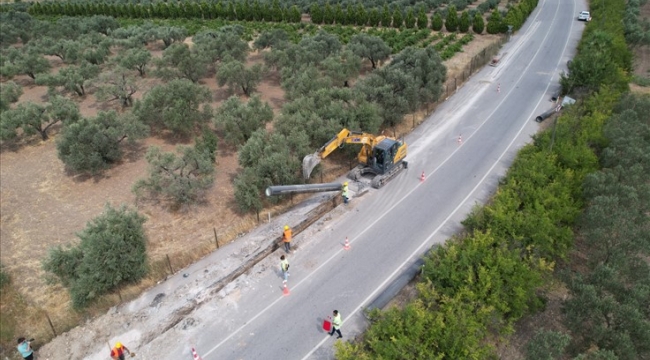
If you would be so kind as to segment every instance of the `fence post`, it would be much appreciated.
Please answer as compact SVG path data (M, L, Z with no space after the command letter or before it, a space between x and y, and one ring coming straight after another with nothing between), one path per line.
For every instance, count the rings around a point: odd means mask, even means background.
M216 229L217 228L213 227L214 236L215 240L216 248L219 249L218 237L217 234Z
M166 257L169 268L172 275L173 275L174 272L171 264L170 259L167 253L166 256Z
M47 319L53 333L55 337L58 336L51 320L47 312L45 312L45 315Z

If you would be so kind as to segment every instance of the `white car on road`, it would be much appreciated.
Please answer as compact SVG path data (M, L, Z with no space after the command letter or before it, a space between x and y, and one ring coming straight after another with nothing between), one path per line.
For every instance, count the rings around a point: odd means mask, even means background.
M583 11L579 14L578 19L578 20L583 21L591 21L590 11Z

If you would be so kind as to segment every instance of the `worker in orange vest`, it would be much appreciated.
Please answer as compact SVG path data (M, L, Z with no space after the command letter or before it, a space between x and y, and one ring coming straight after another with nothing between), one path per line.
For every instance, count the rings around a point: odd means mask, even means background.
M290 251L291 246L292 232L291 228L287 225L285 225L283 234L282 239L284 243L284 247L286 252L289 253Z
M125 351L131 354L131 351L120 342L116 342L115 346L111 351L111 358L115 360L123 360L125 359L124 352Z

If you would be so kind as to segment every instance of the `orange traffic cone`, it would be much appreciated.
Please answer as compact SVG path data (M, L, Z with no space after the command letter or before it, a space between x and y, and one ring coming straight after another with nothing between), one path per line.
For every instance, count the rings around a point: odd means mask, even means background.
M423 170L420 178L421 183L422 182L425 181L425 173Z
M344 249L347 250L349 250L351 248L349 242L348 237L346 237L344 245Z
M289 288L288 290L287 284L285 281L283 284L283 294L284 296L288 296L290 293Z
M191 348L192 352L193 359L196 360L202 360L202 359L196 352L194 348Z

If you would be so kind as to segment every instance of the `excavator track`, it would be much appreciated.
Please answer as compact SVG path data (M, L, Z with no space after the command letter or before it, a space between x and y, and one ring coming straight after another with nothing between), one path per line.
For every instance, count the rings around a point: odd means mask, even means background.
M408 164L405 160L396 165L388 172L382 175L378 175L373 178L371 182L371 186L376 189L378 189L382 187L403 170L408 168Z
M386 173L381 175L377 175L371 168L367 167L360 166L350 171L347 176L350 179L356 181L362 181L363 175L369 173L375 175L370 182L370 184L373 188L378 189L382 187L403 170L408 168L408 164L406 161L402 161L393 167L390 171Z

